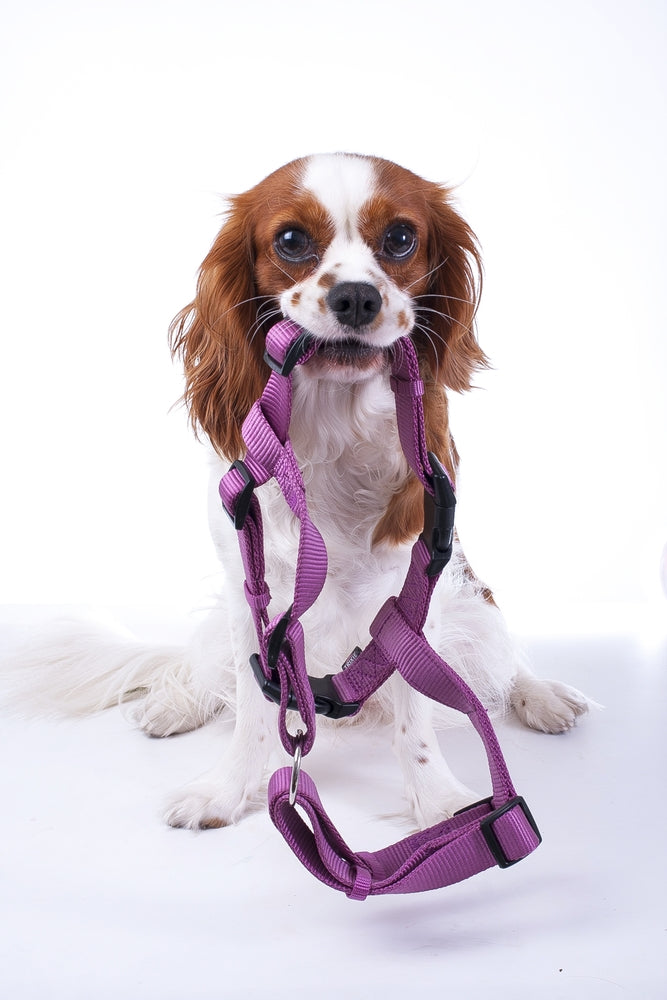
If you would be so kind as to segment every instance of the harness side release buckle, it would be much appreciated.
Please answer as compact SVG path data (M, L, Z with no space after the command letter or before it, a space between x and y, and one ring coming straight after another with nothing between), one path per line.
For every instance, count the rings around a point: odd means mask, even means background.
M334 719L338 719L351 716L359 711L360 706L359 702L342 702L333 684L333 675L329 674L323 677L312 677L308 674L308 680L313 693L316 714L322 715ZM270 678L265 675L258 653L250 656L250 666L264 696L268 700L280 705L281 697L281 686L279 676L276 668L272 668ZM298 702L291 691L287 703L287 709L298 711Z

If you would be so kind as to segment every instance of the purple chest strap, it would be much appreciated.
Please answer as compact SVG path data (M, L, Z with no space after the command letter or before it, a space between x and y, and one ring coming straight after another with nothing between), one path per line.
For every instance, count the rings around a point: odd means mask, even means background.
M371 640L363 651L356 650L345 669L323 679L307 676L303 630L298 618L316 601L327 575L327 555L322 537L308 516L304 483L288 438L291 409L291 373L295 365L306 362L314 350L310 337L290 321L281 321L267 336L267 361L273 370L261 399L255 403L241 429L248 450L243 462L236 462L219 484L223 505L236 526L246 576L245 591L258 636L258 653L250 662L266 696L278 703L279 732L285 749L294 756L294 765L277 770L269 783L269 810L272 820L302 863L321 881L357 900L376 894L416 892L450 885L495 865L507 868L537 848L541 838L525 802L516 794L488 714L470 688L428 644L422 633L433 589L452 549L454 494L444 471L427 451L421 398L423 391L415 351L410 338L402 338L395 347L391 382L395 397L399 435L408 463L425 487L425 529L413 547L409 569L400 594L385 603L370 626ZM352 852L326 814L311 778L300 769L301 757L312 749L318 713L336 717L355 713L396 669L420 693L468 715L485 746L492 785L492 795L450 819L377 852ZM265 579L262 518L254 490L274 477L300 526L293 604L271 619L269 615L270 592ZM287 726L288 711L297 709L306 729L292 735ZM308 816L309 825L295 806Z

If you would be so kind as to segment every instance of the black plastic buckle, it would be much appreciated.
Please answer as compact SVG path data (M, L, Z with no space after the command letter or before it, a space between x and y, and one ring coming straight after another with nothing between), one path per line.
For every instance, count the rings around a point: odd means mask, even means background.
M243 461L237 459L230 467L229 471L236 470L241 476L244 483L244 487L238 496L233 514L231 514L225 510L232 523L237 531L242 529L249 509L256 483Z
M287 377L309 348L313 338L310 333L304 332L291 344L282 363L278 361L269 354L267 349L264 354L264 361L272 370L280 375Z
M333 684L333 675L327 675L321 678L307 677L313 694L316 714L323 715L332 719L338 719L355 715L361 705L357 702L341 702ZM273 668L269 678L265 676L258 654L253 654L250 658L250 664L254 675L265 698L277 704L281 702L281 687L277 669ZM299 706L293 692L290 692L287 703L287 709L298 711Z
M517 796L510 800L504 805L487 816L481 821L480 828L489 849L499 867L503 869L511 867L523 858L513 859L508 859L493 829L493 824L503 815L515 807L520 808L533 831L541 844L542 837L535 821L523 797Z
M421 536L428 548L432 559L426 569L427 576L432 577L440 574L451 558L453 545L456 498L447 473L436 457L429 451L428 456L432 471L433 496L425 489L424 496L424 528Z

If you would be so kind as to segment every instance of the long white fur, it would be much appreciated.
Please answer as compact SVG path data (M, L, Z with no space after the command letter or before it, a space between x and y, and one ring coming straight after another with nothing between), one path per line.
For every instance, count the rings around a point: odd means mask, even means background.
M237 719L230 744L210 771L174 796L166 820L177 827L223 826L238 820L261 796L272 754L278 750L275 707L264 700L250 672L247 661L258 645L243 593L243 574L236 535L220 507L216 484L227 466L215 458L211 474L210 528L226 576L219 604L204 621L185 650L149 648L128 637L114 637L65 623L13 659L9 700L37 713L90 713L130 699L135 722L150 735L165 736L197 727L228 705L234 709ZM395 425L394 402L386 373L368 372L345 381L310 377L301 368L295 371L291 440L298 458L302 454L309 509L328 546L329 572L321 597L303 617L309 673L320 675L338 670L354 647L367 644L369 624L386 598L399 591L409 562L410 546L370 545L373 531L393 492L399 488L407 469ZM572 688L535 678L516 654L499 610L485 600L480 586L466 572L458 550L436 588L425 630L428 640L469 683L490 711L501 714L511 703L524 723L547 732L565 731L587 707L586 699ZM373 182L368 163L355 159L322 157L314 159L305 178L337 223L337 234L321 267L303 286L298 307L287 292L282 298L283 312L324 338L331 335L331 319L312 309L318 275L338 262L347 279L382 282L389 306L373 335L377 344L391 343L399 333L394 316L409 297L392 284L360 242L355 214ZM402 770L410 813L421 827L433 824L478 797L458 782L443 759L432 727L432 706L395 675L361 716L393 720L394 748ZM273 597L270 613L284 611L291 603L298 536L295 524L274 483L258 490L266 533L267 577Z

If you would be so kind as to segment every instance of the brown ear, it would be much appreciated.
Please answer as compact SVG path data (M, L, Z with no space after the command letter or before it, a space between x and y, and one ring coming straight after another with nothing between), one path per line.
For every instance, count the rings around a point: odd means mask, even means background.
M425 292L416 297L417 321L412 337L418 351L424 387L423 405L427 444L455 482L458 465L458 456L449 428L447 398L443 388L461 392L470 389L473 373L489 364L476 339L474 325L481 285L482 267L476 238L468 226L450 204L448 190L432 184L427 195L429 222L428 268L430 273ZM413 539L423 528L423 489L415 476L410 473L403 487L392 498L374 533L373 543L401 544Z
M451 205L449 190L433 184L429 199L429 268L431 272L427 289L417 300L418 321L413 336L422 357L435 358L431 365L437 382L455 391L461 392L470 389L473 375L476 370L488 367L488 362L476 339L474 323L481 289L482 269L480 253L475 235Z
M254 258L249 207L241 196L232 200L229 215L201 267L194 301L176 316L170 327L170 340L173 353L182 356L186 385L184 396L195 433L202 431L208 436L216 450L230 460L241 458L245 450L241 434L241 424L255 400L260 396L267 380L268 370L263 363L264 337L257 309L267 298L257 296L253 274Z
M387 509L376 526L372 541L374 546L382 542L397 545L413 540L422 530L424 522L424 488L411 471L402 487L390 500ZM455 486L459 457L449 429L447 397L441 386L435 382L422 361L421 367L424 384L423 402L427 449L434 453L449 474L451 481Z

